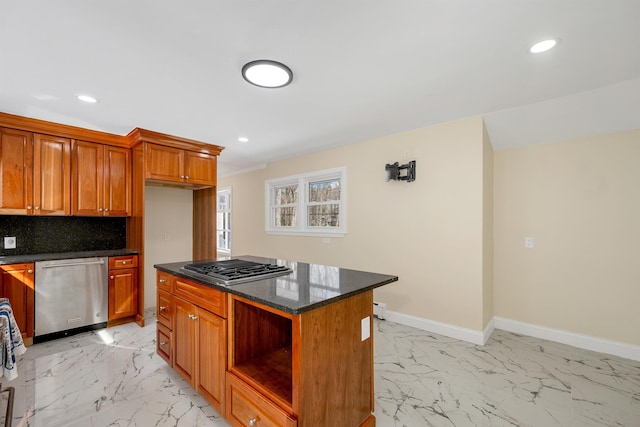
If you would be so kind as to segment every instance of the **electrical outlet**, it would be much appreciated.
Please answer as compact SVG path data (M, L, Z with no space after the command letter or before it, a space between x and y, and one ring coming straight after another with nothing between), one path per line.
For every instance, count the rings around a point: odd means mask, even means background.
M4 237L4 248L7 249L15 249L17 241L16 242L16 237Z
M532 249L534 246L534 239L533 237L525 236L524 240L524 244L525 248L530 249Z

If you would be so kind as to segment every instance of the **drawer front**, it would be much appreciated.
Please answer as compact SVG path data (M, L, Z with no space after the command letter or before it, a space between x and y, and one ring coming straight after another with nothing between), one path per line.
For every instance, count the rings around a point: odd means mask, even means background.
M171 366L173 361L172 342L172 332L166 327L160 323L157 323L157 334L156 338L157 348L157 354L161 357Z
M233 426L252 427L296 427L298 422L285 412L232 374L227 372L226 418Z
M176 277L174 284L174 293L192 303L224 318L227 318L226 301L225 294L222 292L207 286L203 285L184 279Z
M168 273L156 270L156 283L157 289L160 289L173 294L173 285L176 277Z
M173 299L170 293L160 289L157 289L157 309L156 313L158 322L162 324L169 329L173 329L172 323L173 311Z
M138 268L138 255L132 255L130 256L109 257L109 270L117 269L132 268Z

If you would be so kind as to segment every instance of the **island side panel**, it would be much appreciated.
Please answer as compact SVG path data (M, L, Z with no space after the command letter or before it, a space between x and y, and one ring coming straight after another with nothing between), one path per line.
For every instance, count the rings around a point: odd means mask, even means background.
M375 425L373 414L373 344L372 327L373 305L373 291L367 291L348 298L301 314L299 318L299 346L294 343L294 348L299 351L294 365L299 369L299 389L294 391L294 401L300 427L313 426L350 427L364 425ZM368 338L362 339L362 318L368 324L369 332Z

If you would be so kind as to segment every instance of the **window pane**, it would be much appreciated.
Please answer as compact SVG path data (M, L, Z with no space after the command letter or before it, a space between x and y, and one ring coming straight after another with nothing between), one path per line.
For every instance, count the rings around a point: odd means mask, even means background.
M225 192L223 193L218 193L218 211L224 211L229 210L229 197L231 195Z
M296 203L298 199L298 185L296 184L280 187L275 187L273 192L274 196L274 204L278 205Z
M340 179L333 179L329 180L312 182L309 183L309 202L315 202L336 201L340 200Z
M224 229L225 228L223 222L224 224L224 213L222 212L218 212L216 216L217 218L217 229L220 230Z
M308 207L308 225L312 227L339 227L340 225L339 204L327 204L325 205L316 205Z
M283 207L281 208L275 208L275 216L274 214L275 222L274 226L281 227L292 227L296 225L296 207Z
M217 233L217 248L223 250L230 250L230 233L231 232L218 230Z

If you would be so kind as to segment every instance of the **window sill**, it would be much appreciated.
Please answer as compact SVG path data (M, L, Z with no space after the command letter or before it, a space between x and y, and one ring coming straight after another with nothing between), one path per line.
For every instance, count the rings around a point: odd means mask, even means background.
M320 231L315 232L313 231L303 231L297 230L293 231L275 230L266 230L265 232L269 235L275 235L298 236L310 237L329 238L341 238L348 234L344 231L334 231L336 232Z

